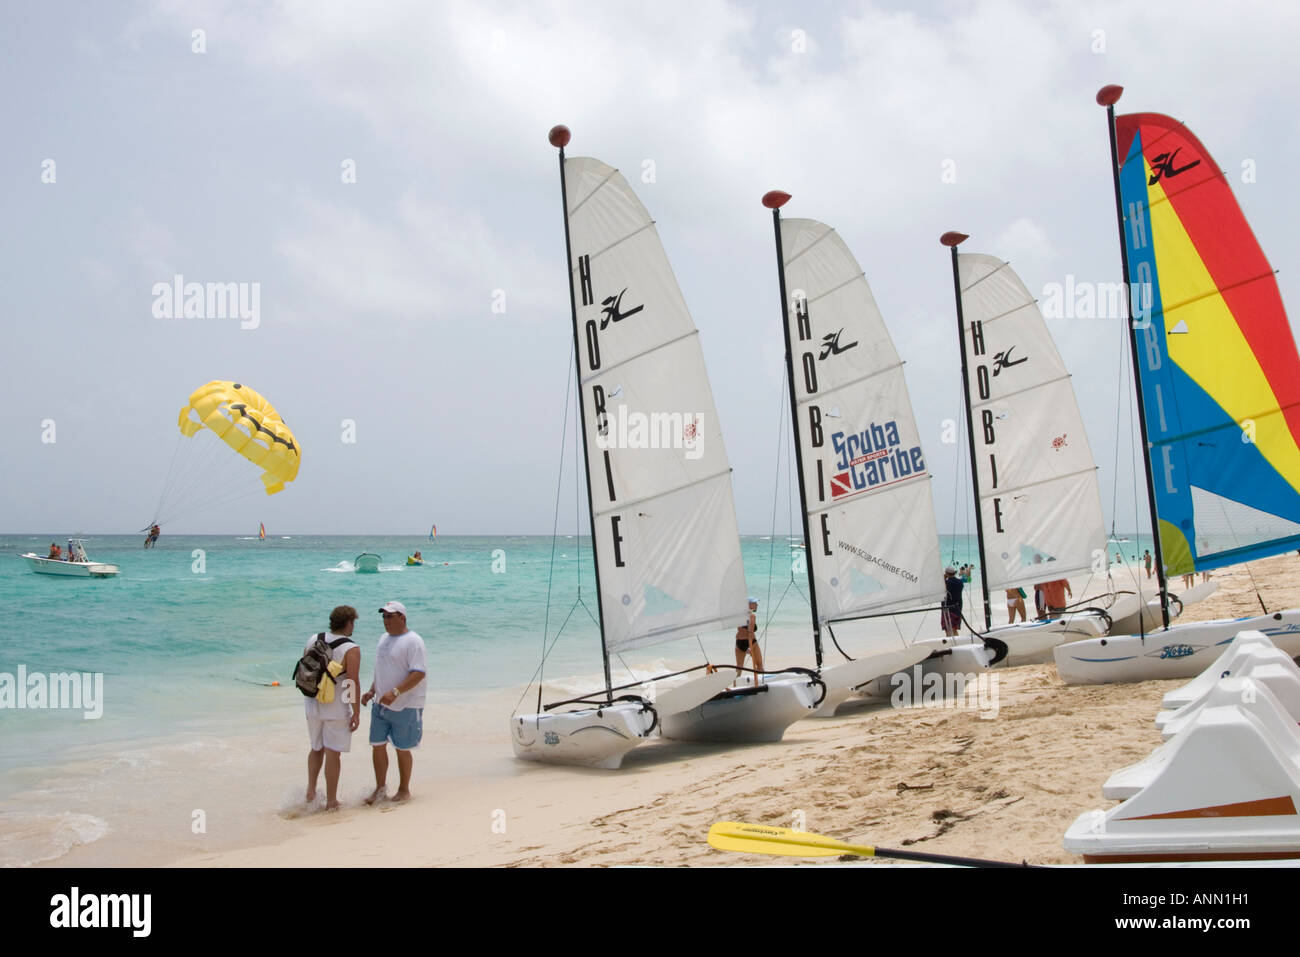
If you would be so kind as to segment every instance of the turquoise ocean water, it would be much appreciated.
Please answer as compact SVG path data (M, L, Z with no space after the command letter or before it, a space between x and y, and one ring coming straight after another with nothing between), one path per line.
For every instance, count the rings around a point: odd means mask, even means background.
M99 799L134 804L141 794L126 784L136 774L190 781L195 774L264 773L253 748L237 752L228 742L301 723L302 697L289 680L308 635L326 628L331 607L352 604L362 614L355 632L363 651L363 685L367 683L380 634L379 604L394 598L407 605L409 625L426 639L430 680L429 710L443 716L440 732L453 742L470 727L447 717L453 713L478 714L503 755L511 752L505 729L510 704L519 700L538 669L549 605L551 639L567 616L568 624L548 654L544 672L556 690L586 691L600 683L600 661L591 552L586 538L514 537L293 537L164 536L154 550L142 550L140 535L89 537L90 558L121 565L120 577L102 580L35 575L18 555L31 550L44 556L52 536L0 535L0 601L10 614L0 633L0 673L103 673L103 717L87 721L82 711L0 709L0 865L55 859L69 847L97 840L108 827L85 792L99 788ZM743 551L750 592L758 597L768 659L777 664L810 663L806 579L798 571L801 555L786 536L743 538ZM732 658L731 631L659 647L612 666L616 683L646 669L689 665ZM943 557L959 564L976 561L974 541L964 536L943 538ZM364 550L382 555L380 574L356 574L351 559ZM934 624L918 620L891 627L909 636ZM1150 546L1135 537L1122 547L1128 559ZM428 564L409 568L404 559L419 548ZM851 651L854 625L835 630ZM519 710L531 710L529 694Z

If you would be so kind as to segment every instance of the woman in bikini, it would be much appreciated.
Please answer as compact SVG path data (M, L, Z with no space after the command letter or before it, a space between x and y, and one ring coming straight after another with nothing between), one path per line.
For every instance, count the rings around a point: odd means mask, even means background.
M747 624L739 627L736 633L736 649L735 654L737 670L743 667L746 654L751 656L754 669L758 672L763 672L763 664L761 651L756 636L756 611L758 603L755 598L749 597L749 612Z

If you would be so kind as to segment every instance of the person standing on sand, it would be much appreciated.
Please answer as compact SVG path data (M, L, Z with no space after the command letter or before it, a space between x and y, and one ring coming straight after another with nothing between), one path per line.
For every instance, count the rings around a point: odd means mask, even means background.
M739 669L743 667L744 661L747 654L752 658L753 666L756 672L763 672L762 654L756 636L756 611L758 604L757 599L751 596L748 600L749 610L746 624L737 628L735 658L739 676ZM759 675L755 674L755 684L759 679Z
M307 786L305 800L310 805L315 799L319 773L324 764L327 794L326 810L338 810L337 790L341 768L341 753L350 751L351 734L359 727L360 717L359 693L360 648L351 638L357 616L355 608L345 605L334 608L330 615L329 632L324 637L330 648L331 660L342 663L345 672L336 683L335 700L327 704L319 702L313 697L305 699L305 705L310 747L307 763ZM317 635L308 638L305 650L310 650L316 643Z
M1064 578L1045 583L1040 587L1042 587L1047 614L1056 614L1064 611L1066 604L1066 595L1072 598L1072 591L1068 581Z
M1144 554L1143 556L1147 578L1150 579L1152 576L1152 557L1149 550L1144 550Z
M372 804L386 795L386 778L389 762L386 743L391 740L397 755L399 778L398 789L392 800L408 801L413 762L412 751L422 740L422 716L426 693L426 650L423 638L407 628L406 609L400 601L389 601L379 609L386 632L380 639L376 654L374 678L370 687L361 700L362 706L374 698L369 731L376 787L365 803Z
M944 581L946 596L943 602L941 614L941 624L947 637L957 637L962 620L963 592L963 583L954 567L948 565L944 572Z
M1006 601L1008 609L1008 624L1015 623L1017 612L1022 622L1026 621L1026 607L1024 601L1024 597L1023 590L1019 588L1006 589Z

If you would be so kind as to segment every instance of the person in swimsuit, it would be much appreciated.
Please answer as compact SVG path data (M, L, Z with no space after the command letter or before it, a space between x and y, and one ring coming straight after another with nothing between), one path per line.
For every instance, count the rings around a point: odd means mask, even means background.
M736 634L736 647L735 656L737 670L743 667L746 654L751 656L754 669L759 672L763 671L762 654L756 636L756 611L758 603L754 597L748 598L749 612L747 623L738 628Z
M1024 596L1020 588L1006 589L1006 602L1008 610L1009 623L1015 623L1017 612L1022 622L1027 620L1026 608L1024 600Z

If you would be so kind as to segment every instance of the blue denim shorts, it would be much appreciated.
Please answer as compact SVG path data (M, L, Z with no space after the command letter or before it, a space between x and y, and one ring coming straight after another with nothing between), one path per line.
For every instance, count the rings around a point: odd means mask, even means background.
M422 737L422 708L410 708L394 711L375 701L372 708L369 730L369 741L372 746L384 746L390 739L396 749L403 750L411 750L420 744Z

